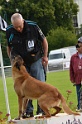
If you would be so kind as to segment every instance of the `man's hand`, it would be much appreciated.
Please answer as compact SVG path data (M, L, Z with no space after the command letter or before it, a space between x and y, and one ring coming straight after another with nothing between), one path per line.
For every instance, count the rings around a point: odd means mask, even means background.
M48 57L43 56L42 58L42 62L43 66L47 66L48 62Z

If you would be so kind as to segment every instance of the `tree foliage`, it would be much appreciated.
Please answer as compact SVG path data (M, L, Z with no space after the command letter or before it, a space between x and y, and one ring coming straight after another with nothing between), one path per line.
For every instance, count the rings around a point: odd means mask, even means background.
M55 4L53 5L55 9L55 19L57 26L60 26L65 27L70 30L73 30L74 26L73 28L73 16L76 15L77 15L78 9L78 5L77 4L72 1L74 0L55 0L53 3Z
M12 14L16 12L17 12L21 13L26 20L31 20L37 22L37 23L40 27L45 35L46 37L47 35L49 46L49 50L54 49L55 49L66 46L70 45L74 45L74 44L76 40L72 19L74 14L75 15L76 15L78 11L78 5L71 0L38 0L40 1L34 0L0 0L0 15L7 21L8 25L11 24L10 19ZM6 45L5 42L6 42L5 37L4 35L3 37L3 44ZM6 51L3 47L3 53L7 58L7 54L5 54ZM6 33L1 34L3 35ZM64 28L59 28L62 27Z
M70 30L74 29L73 28L72 19L73 15L76 15L78 11L78 5L71 0L65 1L67 0L38 0L40 1L34 0L9 0L8 2L5 0L0 0L0 6L2 7L0 11L1 15L6 19L9 24L10 24L10 19L12 14L16 12L20 12L23 15L24 19L28 19L31 20L36 21L43 31L46 36L48 32L52 29L56 29L58 25L59 26L62 26L68 28Z
M10 19L12 14L16 12L19 12L23 15L24 19L28 19L31 20L36 21L41 28L42 28L45 35L47 34L49 30L53 28L53 25L55 28L55 18L54 13L53 0L38 0L40 1L32 0L22 0L24 1L20 0L21 1L17 0L11 0L8 2L2 2L5 0L2 0L0 1L2 8L1 10L2 16L6 14L7 15L7 19L6 19L10 24Z
M47 38L49 47L49 52L51 50L58 49L63 47L72 46L76 44L77 40L76 36L73 32L72 34L72 31L69 31L65 28L59 27L55 30L51 30L48 34Z
M6 48L7 50L6 45L7 47L6 36L6 35L4 31L0 31L0 38L1 48L3 56L3 59L4 65L8 66L6 65L10 65L10 60L9 60L6 50L7 52Z

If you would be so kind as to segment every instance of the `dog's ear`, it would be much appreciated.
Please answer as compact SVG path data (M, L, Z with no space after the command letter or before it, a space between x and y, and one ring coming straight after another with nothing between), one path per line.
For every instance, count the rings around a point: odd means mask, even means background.
M20 70L20 65L17 61L15 65L18 70Z

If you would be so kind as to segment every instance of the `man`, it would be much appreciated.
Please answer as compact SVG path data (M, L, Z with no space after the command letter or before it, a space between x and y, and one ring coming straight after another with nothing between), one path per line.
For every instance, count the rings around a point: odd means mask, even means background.
M32 76L37 79L42 81L45 82L45 78L44 69L47 65L48 63L48 59L47 55L48 51L48 44L46 38L39 27L38 26L35 22L29 21L24 20L21 14L17 13L16 13L11 16L11 22L13 24L9 26L6 31L7 41L8 44L7 49L8 56L10 57L10 54L12 54L11 50L12 52L13 50L13 53L19 54L23 59L25 63L27 70L30 74ZM24 115L24 117L32 117L33 115L33 109L32 100L29 100L29 101L26 112ZM42 113L44 112L40 109L39 105L38 104L37 107L37 114Z
M78 103L76 111L82 111L82 106L81 108L82 104L81 106L82 102L81 94L82 90L81 92L82 80L82 38L81 36L78 40L78 42L76 46L77 52L76 54L72 55L70 62L70 79L72 83L76 86L77 98Z

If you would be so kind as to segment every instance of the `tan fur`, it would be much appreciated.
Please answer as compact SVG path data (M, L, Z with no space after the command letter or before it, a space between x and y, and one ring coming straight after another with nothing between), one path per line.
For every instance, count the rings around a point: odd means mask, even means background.
M24 65L22 64L24 63L22 59L21 60L20 56L16 56L18 57L14 57L16 58L12 60L12 72L14 83L14 88L16 92L18 97L19 109L19 117L21 116L22 112L24 112L26 108L27 100L28 99L37 99L40 106L43 111L45 112L46 116L51 116L50 111L49 113L49 109L53 107L54 109L55 107L56 111L53 115L54 115L60 112L61 108L59 106L61 102L62 106L62 107L65 113L66 112L68 114L80 115L78 114L80 113L74 112L70 109L66 103L65 99L64 98L58 90L58 89L53 86L40 81L30 76L27 71ZM22 109L23 107L23 111Z

